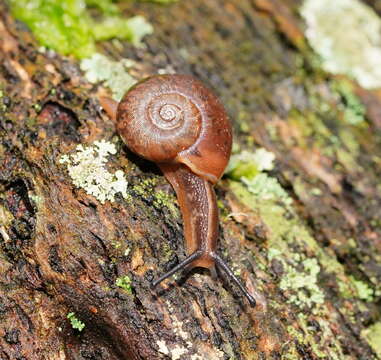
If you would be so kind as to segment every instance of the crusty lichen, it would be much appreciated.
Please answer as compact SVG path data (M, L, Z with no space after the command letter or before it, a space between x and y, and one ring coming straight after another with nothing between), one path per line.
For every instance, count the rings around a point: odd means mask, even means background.
M377 322L366 329L362 331L361 335L366 338L369 344L379 357L381 357L381 322Z
M284 217L286 210L294 214L292 207L293 200L283 188L275 177L270 176L265 172L274 169L275 154L261 148L253 153L246 151L233 156L228 168L228 176L244 184L248 192L252 195L254 200L249 200L246 195L244 201L248 201L251 207L256 204L263 220L270 228L273 236L269 242L270 244L268 256L270 262L274 257L283 264L284 274L279 285L281 289L285 291L288 297L288 301L300 307L304 306L311 308L324 303L324 294L317 284L320 267L316 258L308 258L302 254L284 254L289 253L289 247L281 238L287 236L290 242L298 240L303 241L303 235L309 237L308 232L296 223L288 222ZM238 196L242 197L245 193L238 185L231 183L232 187ZM283 203L284 208L279 205Z
M89 146L78 145L76 148L76 153L69 155L63 155L58 162L61 164L66 164L70 176L75 186L82 188L89 194L94 196L102 203L108 201L114 202L116 193L121 193L124 198L127 198L127 181L123 172L119 169L114 173L109 172L105 166L109 155L116 154L116 148L114 144L103 140L101 141L96 141L93 145Z
M259 172L263 171L272 170L274 166L275 155L263 148L258 148L255 152L251 152L246 150L235 154L231 156L230 160L225 172L228 176L236 180L238 180L243 177L250 179L255 177Z
M381 61L381 21L378 15L368 6L358 0L305 0L301 9L301 13L307 23L306 35L313 49L320 55L323 69L336 74L346 74L355 78L364 88L376 88L381 86L381 69L379 65Z
M324 303L324 293L318 285L318 276L320 272L320 266L317 259L308 257L303 253L294 253L292 249L295 244L299 244L308 250L307 243L312 243L314 242L307 230L300 223L296 214L293 210L291 200L283 199L283 206L279 199L273 192L271 197L265 197L249 188L244 186L244 182L230 181L230 188L243 203L256 211L259 211L262 221L267 225L270 230L268 241L269 248L268 257L270 262L274 259L282 263L284 271L279 285L287 297L289 302L300 307L305 307L313 309ZM288 219L285 213L292 213L292 216Z
M284 262L284 266L286 271L279 285L283 291L292 290L293 293L289 295L288 301L299 306L305 305L311 308L315 305L322 304L324 301L324 295L317 283L318 278L317 277L320 271L320 266L315 258L306 258L302 261L298 262L295 261L290 264Z
M354 276L349 276L349 280L350 279L352 284L356 291L357 296L362 300L369 302L373 301L374 299L374 290L366 283L362 281L358 280L356 280Z
M127 59L123 59L119 61L114 61L99 53L95 53L94 55L81 61L80 67L85 72L85 76L88 81L92 83L102 82L112 90L113 97L116 101L120 101L124 93L137 81L128 73L128 69L135 63L131 60Z
M287 193L281 186L276 178L270 176L265 172L272 170L274 166L275 155L263 148L259 148L254 152L250 152L245 150L232 156L225 173L231 178L235 180L238 180L245 184L248 190L255 195L262 199L275 199L283 201L287 205L291 205L292 200Z

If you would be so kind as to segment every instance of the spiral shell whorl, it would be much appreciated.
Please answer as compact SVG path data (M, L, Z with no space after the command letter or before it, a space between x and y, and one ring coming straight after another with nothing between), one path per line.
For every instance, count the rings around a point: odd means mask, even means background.
M176 157L178 153L188 148L196 141L201 129L201 114L191 97L181 92L176 81L167 82L165 76L151 77L135 86L123 97L118 109L118 131L126 142L131 150L151 161L160 162L167 162Z
M230 157L232 142L232 129L224 108L216 96L200 81L189 75L158 75L146 79L136 85L127 92L118 106L117 115L117 130L127 145L132 151L149 160L159 163L177 163L184 164L196 174L213 183L217 182L222 175Z

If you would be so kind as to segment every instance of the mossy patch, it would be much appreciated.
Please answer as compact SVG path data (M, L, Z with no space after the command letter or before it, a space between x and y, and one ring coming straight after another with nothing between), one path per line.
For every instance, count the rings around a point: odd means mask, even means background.
M343 79L339 81L333 81L331 84L331 89L339 94L341 98L342 102L339 107L339 110L343 111L345 121L349 124L354 125L358 125L364 122L366 110L364 105L363 105L358 97L354 92L354 87L350 81Z
M119 277L117 278L115 283L116 285L124 290L130 294L132 293L132 287L131 282L132 284L131 278L130 280L129 276L125 275L126 276Z
M96 1L94 0L9 0L12 12L15 17L25 22L33 32L37 39L42 45L55 50L65 55L71 54L79 58L83 58L88 57L95 53L96 46L95 45L96 41L114 38L122 39L130 41L135 45L140 45L141 41L144 36L153 32L153 28L143 17L139 16L128 19L123 18L119 13L118 7L109 0ZM101 13L104 18L95 20L91 16L88 10L89 6L96 7Z
M271 199L283 202L286 206L290 206L292 204L292 200L287 193L282 187L276 178L270 176L264 173L260 173L252 179L243 178L242 181L247 187L250 192L255 195L262 199Z
M259 148L254 152L250 152L245 150L232 156L225 173L229 178L241 181L251 193L262 199L271 199L281 201L288 206L292 204L292 200L288 195L286 191L281 186L276 178L270 176L265 172L272 170L274 166L275 155L263 148Z
M171 212L173 214L178 214L178 210L175 204L177 203L176 197L161 190L159 190L154 193L155 198L153 203L155 207L160 208L164 206L168 208Z
M77 330L81 332L85 327L85 324L77 318L77 317L74 312L71 312L67 314L67 319L69 319L71 324L72 328Z

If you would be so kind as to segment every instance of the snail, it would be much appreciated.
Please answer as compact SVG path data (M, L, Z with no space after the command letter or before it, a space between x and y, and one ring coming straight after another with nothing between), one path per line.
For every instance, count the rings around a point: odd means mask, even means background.
M216 96L198 80L190 75L158 75L147 78L135 85L125 94L120 103L107 98L100 98L102 107L115 122L118 133L131 151L144 158L156 163L175 190L183 218L185 242L188 256L176 266L153 282L151 286L155 287L164 280L184 268L200 267L210 269L214 276L216 267L226 273L231 280L237 285L248 300L251 306L255 306L256 300L241 283L221 257L216 252L219 221L216 197L213 186L223 174L231 153L232 141L232 128L224 108Z

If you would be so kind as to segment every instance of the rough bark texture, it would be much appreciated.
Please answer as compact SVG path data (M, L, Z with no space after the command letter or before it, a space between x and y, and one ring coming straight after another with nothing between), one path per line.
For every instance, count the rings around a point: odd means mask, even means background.
M160 189L168 193L176 204L173 191L155 166L133 156L123 147L112 159L112 166L126 171L131 199L102 204L73 185L59 158L81 144L115 137L114 126L101 110L95 94L97 89L85 81L76 61L49 52L42 54L25 26L11 17L6 6L0 2L0 82L4 94L0 103L0 359L353 359L379 359L366 338L367 329L380 320L381 240L380 158L381 100L379 94L358 89L358 95L366 106L367 117L361 127L344 122L345 99L332 95L331 81L341 82L313 67L313 55L304 38L302 21L297 14L298 1L262 0L184 0L165 8L150 4L125 6L125 15L144 14L154 25L155 33L146 39L147 49L136 49L127 44L117 49L106 43L102 49L116 58L127 57L138 61L140 68L136 75L142 78L162 68L193 74L214 88L224 103L233 122L236 143L249 151L261 146L276 154L276 168L272 172L293 200L291 209L280 203L259 200L238 182L224 179L216 187L222 213L220 251L258 300L258 306L252 310L233 286L222 280L213 280L208 272L197 270L179 281L167 281L157 293L149 288L150 281L184 257L181 217L177 207L161 205L155 200L155 192ZM307 273L305 259L315 259L318 268L316 288L299 288L294 276ZM87 325L81 333L73 329L66 317L71 311ZM126 274L132 279L132 294L115 285L116 279ZM360 281L373 296L360 296L349 279ZM311 299L315 291L324 301L297 301L300 292ZM268 256L273 247L284 249L278 256Z

